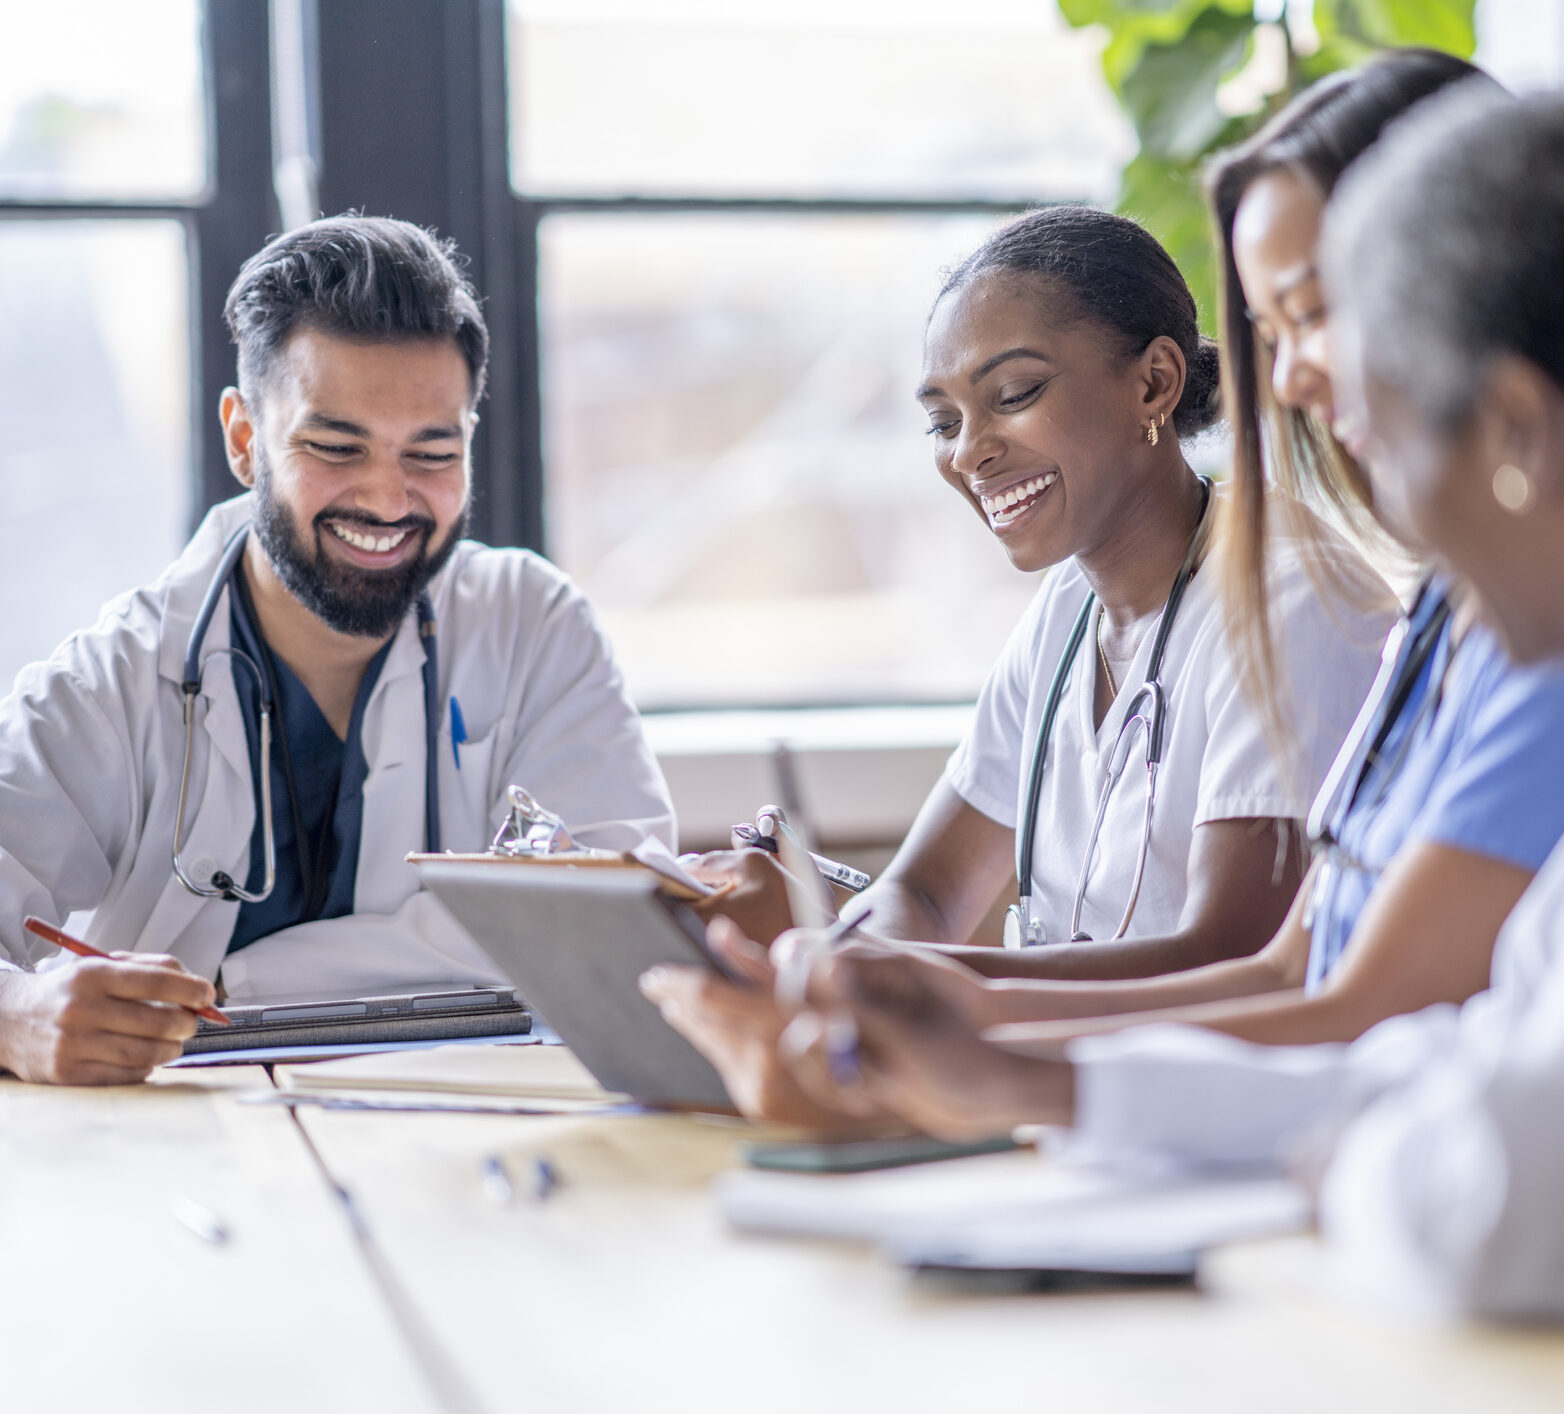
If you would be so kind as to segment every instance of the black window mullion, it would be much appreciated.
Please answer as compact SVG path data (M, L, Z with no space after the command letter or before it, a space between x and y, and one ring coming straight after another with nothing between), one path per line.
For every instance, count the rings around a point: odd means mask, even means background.
M465 245L480 269L490 340L489 389L479 428L476 462L483 476L475 490L474 531L482 538L496 545L519 545L545 552L539 386L535 218L511 194L509 164L509 114L505 35L505 0L477 0L468 31L476 48L472 66L474 146L478 161L476 226Z
M533 194L523 200L536 214L617 212L626 214L693 213L818 214L828 215L893 214L927 215L1014 214L1042 203L1028 201L975 198L922 198L889 196L793 197L760 195L740 197L641 195L594 196Z
M221 313L226 294L240 266L279 226L272 182L268 7L253 0L208 0L203 11L209 121L208 132L212 188L207 200L193 210L194 240L191 247L193 418L192 456L195 460L195 519L209 507L239 490L228 469L217 412L221 391L236 380L235 357Z
M539 209L521 199L506 197L511 213L511 258L507 266L512 284L510 308L502 314L511 344L509 380L512 412L508 436L515 468L508 514L514 517L514 542L547 554L541 385L542 381L541 337L539 298Z

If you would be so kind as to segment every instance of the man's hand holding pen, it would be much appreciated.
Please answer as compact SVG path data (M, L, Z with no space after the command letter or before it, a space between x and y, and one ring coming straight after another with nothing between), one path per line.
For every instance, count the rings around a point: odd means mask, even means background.
M216 1002L212 983L188 971L173 957L121 953L84 960L38 973L0 972L0 1066L25 1080L64 1084L128 1084L143 1081L153 1068L178 1057L197 1024L196 1012Z

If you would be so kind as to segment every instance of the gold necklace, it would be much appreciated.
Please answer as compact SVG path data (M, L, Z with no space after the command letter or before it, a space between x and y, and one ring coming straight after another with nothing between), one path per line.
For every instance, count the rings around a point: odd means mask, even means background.
M1105 619L1105 607L1099 607L1096 637L1100 660L1107 683L1110 689L1110 700L1116 700L1118 693L1118 689L1106 655L1103 639L1103 627Z
M1099 603L1096 638L1100 661L1106 681L1110 689L1110 700L1117 700L1118 690L1105 650L1103 635L1106 607ZM1196 549L1209 500L1209 490L1205 489L1200 511L1185 557L1189 572L1189 580L1193 578L1199 567ZM1138 655L1140 645L1137 644L1132 660Z

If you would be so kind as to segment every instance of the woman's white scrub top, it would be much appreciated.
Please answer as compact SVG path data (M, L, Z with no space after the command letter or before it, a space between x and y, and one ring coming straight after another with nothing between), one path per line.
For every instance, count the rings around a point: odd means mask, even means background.
M1383 642L1395 616L1386 590L1382 608L1326 603L1304 566L1298 540L1273 534L1270 588L1291 750L1280 760L1268 740L1260 711L1243 690L1228 639L1215 557L1207 558L1189 585L1165 650L1161 679L1166 699L1166 733L1144 880L1129 935L1158 936L1177 931L1188 894L1188 864L1194 829L1214 821L1243 818L1303 819L1374 678ZM947 764L946 778L963 800L998 823L1018 832L1048 689L1089 586L1073 560L1050 572L982 689L973 726ZM1097 652L1092 634L1080 645L1053 729L1039 803L1032 886L1033 911L1049 942L1066 941L1081 865L1111 754L1131 698L1145 679L1156 627L1147 632L1100 730L1093 723ZM1085 895L1081 929L1092 938L1112 937L1128 900L1143 830L1146 784L1142 735L1111 798ZM1338 570L1366 584L1369 572L1342 542L1326 542Z

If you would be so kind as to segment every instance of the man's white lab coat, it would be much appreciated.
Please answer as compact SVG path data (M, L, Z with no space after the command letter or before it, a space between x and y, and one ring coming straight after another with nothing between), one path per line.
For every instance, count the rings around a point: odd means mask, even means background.
M239 904L193 897L171 874L171 850L184 741L181 685L187 640L226 540L250 515L251 498L243 495L212 510L180 557L155 583L112 602L95 628L72 636L48 661L25 669L0 708L0 961L28 965L52 951L20 928L27 912L58 922L74 910L95 910L88 936L100 948L172 953L198 974L222 977L231 996L436 980L494 981L495 968L419 884L404 855L424 847L425 805L424 654L411 612L399 630L364 712L361 740L368 764L353 916L285 929L223 960ZM665 785L590 605L562 573L535 554L463 542L429 588L438 632L441 716L437 756L443 848L483 850L504 813L504 788L518 782L562 816L582 844L628 848L650 834L673 844L673 817ZM230 613L225 590L206 635L183 861L202 883L218 870L246 879L257 806L229 644ZM458 699L468 736L454 765L448 702Z

